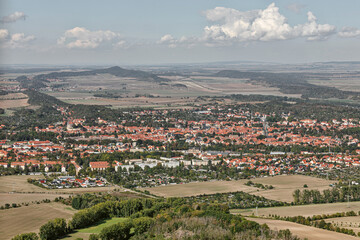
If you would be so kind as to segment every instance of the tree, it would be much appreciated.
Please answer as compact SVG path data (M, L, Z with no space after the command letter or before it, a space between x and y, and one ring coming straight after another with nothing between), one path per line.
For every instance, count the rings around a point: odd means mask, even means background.
M33 233L28 233L20 234L12 238L12 240L38 240L39 238L37 234L32 232Z
M141 217L133 220L133 224L135 228L135 230L134 228L135 234L140 234L146 232L154 223L155 222L153 218L147 217Z
M111 225L111 226L103 228L101 231L99 235L102 240L126 240L130 238L131 237L130 232L130 231L133 226L133 224L129 221L125 222L123 222Z
M66 220L62 218L57 218L53 220L52 220L45 224L40 227L40 231L39 233L41 240L54 240L59 238L63 236L67 233L67 227Z

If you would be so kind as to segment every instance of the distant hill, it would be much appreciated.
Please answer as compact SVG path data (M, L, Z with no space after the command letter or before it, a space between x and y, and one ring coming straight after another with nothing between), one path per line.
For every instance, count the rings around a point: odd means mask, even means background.
M46 74L37 75L36 78L41 79L54 78L84 76L100 74L110 74L119 77L123 77L136 78L139 80L148 80L157 82L168 81L170 80L163 78L157 76L157 75L149 73L144 71L136 70L130 70L126 69L116 66L108 68L87 71L69 72L54 72Z
M88 76L100 74L110 74L119 77L135 78L138 80L143 81L164 82L168 82L171 80L164 78L160 77L154 74L149 73L144 71L136 70L130 70L126 69L116 66L108 68L93 70L83 71L79 71L53 72L45 74L41 74L37 75L31 79L26 76L21 76L15 79L16 81L20 82L21 86L25 88L34 89L36 90L45 86L44 82L47 82L47 79L56 79L70 77L84 76Z

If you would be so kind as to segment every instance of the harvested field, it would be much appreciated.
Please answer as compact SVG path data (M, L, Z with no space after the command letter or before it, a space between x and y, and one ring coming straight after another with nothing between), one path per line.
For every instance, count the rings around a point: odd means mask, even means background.
M42 192L47 191L44 189L36 186L27 182L27 179L30 178L36 179L43 178L43 176L35 175L13 175L11 176L1 176L0 179L0 193L17 192L28 192L26 193L35 192Z
M241 180L239 181L221 181L199 182L194 182L186 184L182 184L162 186L158 187L148 188L144 188L141 190L147 190L156 195L166 197L183 197L200 195L205 194L224 193L229 192L242 191L249 192L256 191L256 188L243 185L247 180Z
M360 216L352 216L350 217L345 217L333 218L325 219L325 222L332 223L334 226L342 228L352 229L355 233L359 233L360 231Z
M252 180L255 183L260 183L266 185L273 185L276 189L268 190L262 190L258 192L254 192L253 194L265 197L271 199L280 201L291 202L293 201L293 195L294 190L298 189L302 190L304 185L307 184L309 190L316 189L320 191L331 188L329 185L335 182L333 181L327 180L319 178L307 176L299 175L291 175L289 176L285 175L280 176L259 178Z
M85 188L81 188L59 189L49 189L41 188L32 184L28 183L27 180L29 178L35 179L44 178L43 176L39 175L13 175L11 176L4 176L0 177L0 193L16 192L25 193L33 193L56 194L74 194L78 193L101 192L105 192L112 191L119 188L113 187L105 187Z
M8 93L10 94L2 95L0 97L0 108L7 109L11 108L24 107L29 106L28 102L28 96L22 93Z
M28 99L15 99L13 100L0 100L0 108L6 109L11 108L24 107L29 106L28 102Z
M24 207L4 210L1 210L0 219L0 239L10 239L15 235L23 233L32 232L38 232L40 227L48 221L55 218L63 218L67 219L71 218L76 211L70 207L59 203L43 203Z
M348 203L344 202L339 203L317 204L306 205L290 206L280 207L262 208L258 208L257 213L258 211L258 216L263 216L267 217L271 214L275 214L281 216L298 216L300 215L306 217L316 215L327 214L331 214L335 213L353 211L358 212L360 209L360 202L350 202L349 206L348 208ZM237 214L245 215L249 216L252 215L256 215L256 209L233 209L230 213Z
M331 231L326 230L294 223L285 221L268 219L254 218L249 218L249 220L252 220L257 222L260 224L265 224L265 223L271 228L269 229L278 230L282 230L289 229L292 233L292 234L297 236L302 239L306 238L309 240L317 240L321 239L332 240L348 240L357 239L359 238L348 235Z
M242 191L252 194L262 196L271 199L281 201L290 202L294 200L292 195L295 189L302 189L304 184L308 184L308 189L316 189L321 190L329 188L329 184L334 182L318 178L300 175L283 175L279 176L262 178L251 179L255 183L260 183L266 185L273 185L275 189L265 190L244 185L249 180L229 181L195 182L186 184L170 185L151 188L145 188L142 190L148 190L153 194L165 197L182 197L199 195L204 194L209 194Z
M58 197L61 197L66 198L70 195L62 194L42 193L0 193L0 206L4 206L7 203L11 205L12 203L21 204L34 204L38 201L41 201L45 199L53 200Z

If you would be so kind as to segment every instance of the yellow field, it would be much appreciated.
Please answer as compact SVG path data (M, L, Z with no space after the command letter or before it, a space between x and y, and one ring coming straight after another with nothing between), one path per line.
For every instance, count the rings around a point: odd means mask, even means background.
M28 101L28 96L22 93L11 93L9 94L0 96L0 108L6 109L11 108L24 107L30 105L26 102Z
M344 212L353 211L358 212L360 209L360 201L358 202L350 202L349 206L348 208L348 203L340 202L342 203L315 204L292 206L278 207L262 208L258 208L257 212L258 216L268 217L270 213L271 215L274 214L281 216L298 216L300 215L306 217L316 215L327 214L331 214L340 212ZM245 215L249 216L252 215L256 215L256 209L233 209L230 213L237 214Z
M27 182L27 178L36 179L44 178L43 176L31 175L14 175L10 176L0 176L0 193L16 192L25 193L41 193L50 194L48 193L55 194L74 194L78 193L97 192L106 192L113 191L117 187L105 187L85 188L81 188L59 189L47 189L36 186Z
M32 232L38 232L40 227L47 222L52 219L57 218L63 218L67 219L71 218L76 211L70 207L59 203L42 203L13 209L1 210L0 215L0 239L11 239L15 235L23 233Z
M350 217L343 217L335 218L325 219L325 222L328 222L333 224L334 226L342 228L352 229L356 233L360 232L360 216L352 216Z
M11 205L12 203L21 204L35 204L37 200L38 201L41 201L45 199L53 200L58 197L68 198L66 197L70 196L66 194L62 194L42 193L0 193L0 206L4 206L7 203Z
M43 178L43 176L15 175L11 176L0 176L0 206L4 206L7 202L11 205L13 203L21 204L24 203L34 204L35 201L40 201L46 199L54 200L56 197L60 197L66 198L72 194L84 193L103 192L113 192L115 189L120 190L120 187L107 187L85 188L58 189L47 189L36 186L27 182L28 178L36 179Z
M318 240L322 239L331 240L346 240L359 239L356 237L322 229L317 228L303 225L295 223L285 221L268 219L254 218L249 218L249 220L257 221L260 225L265 223L271 228L269 229L278 230L282 230L289 229L292 233L292 234L297 236L302 239L306 238L309 240Z
M141 190L147 190L156 195L166 197L179 197L192 196L204 194L224 193L228 192L243 191L252 194L266 197L270 199L288 202L294 201L292 195L295 189L303 189L303 185L307 184L309 189L317 189L321 190L329 188L329 184L334 182L318 178L300 175L283 175L273 177L259 178L250 180L256 183L261 183L265 185L273 185L275 189L268 190L264 190L257 188L244 185L248 180L230 181L193 182L195 183L172 185L149 188L144 188Z

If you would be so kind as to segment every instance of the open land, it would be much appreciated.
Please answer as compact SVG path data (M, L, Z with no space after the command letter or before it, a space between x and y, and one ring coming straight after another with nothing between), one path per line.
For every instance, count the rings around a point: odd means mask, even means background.
M296 189L302 189L304 184L308 184L308 189L315 189L322 190L330 188L329 184L333 183L333 181L312 177L299 175L284 175L280 176L261 178L251 179L255 183L260 183L264 185L273 185L274 189L264 190L257 188L244 185L248 180L228 181L192 182L194 183L172 185L149 188L145 188L142 190L147 190L156 195L166 197L181 197L194 196L204 194L210 194L232 192L241 191L265 197L274 200L289 202L293 201L293 191Z
M47 189L36 186L27 182L28 178L36 179L43 178L43 176L35 175L14 175L10 176L0 176L0 206L4 206L7 202L11 205L13 203L19 204L26 203L32 204L34 202L43 200L48 199L53 200L57 197L61 197L66 198L72 194L88 193L105 192L111 192L117 195L122 195L122 193L124 197L130 197L131 193L115 192L114 193L114 189L119 190L121 189L117 187L107 187L85 188L56 189Z
M10 239L15 235L23 233L32 232L38 232L40 227L41 226L50 220L56 218L63 218L67 219L71 218L76 211L70 207L59 203L42 203L19 208L14 208L3 210L1 210L0 219L0 227L1 225L0 234L0 239Z
M301 97L295 94L290 95L281 93L278 88L249 83L246 79L223 78L219 77L203 76L192 76L188 77L176 76L161 76L170 79L170 82L163 83L147 81L143 81L132 78L117 77L109 74L97 74L99 75L82 77L83 76L65 78L61 83L66 84L68 90L62 91L45 91L44 93L48 94L68 103L75 104L98 105L109 105L114 108L135 107L171 108L186 107L191 108L190 104L200 104L197 96L222 96L232 94L259 94L281 96ZM93 96L99 94L110 93L121 97L117 98L106 98ZM135 97L136 94L145 95L140 97Z
M258 216L263 216L267 217L270 215L276 215L285 217L288 216L302 216L306 217L315 215L330 214L352 211L358 212L360 208L360 202L350 202L349 204L345 202L337 202L339 203L316 204L306 205L288 206L280 207L258 208L257 211ZM256 215L256 209L235 209L230 212L236 214L246 215L248 216L252 215Z
M332 223L334 226L342 228L352 229L356 234L359 232L360 232L360 217L358 216L353 216L349 217L345 217L333 218L325 219L325 222Z
M295 235L303 239L306 238L309 240L327 239L328 240L346 240L357 239L359 238L335 232L317 228L313 227L285 221L269 219L253 218L249 218L249 220L252 220L259 223L260 224L266 224L271 228L269 229L278 230L282 230L289 229L293 235Z
M99 234L103 228L117 223L123 222L127 220L127 218L110 218L112 219L103 220L96 224L96 225L86 228L78 230L74 233L71 234L64 238L64 239L71 240L77 239L79 238L88 239L91 234Z
M0 108L7 109L11 108L24 107L29 106L28 102L27 104L28 98L28 96L22 93L11 93L9 94L0 96Z

